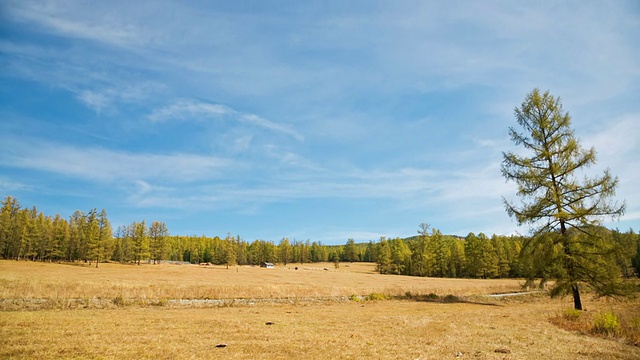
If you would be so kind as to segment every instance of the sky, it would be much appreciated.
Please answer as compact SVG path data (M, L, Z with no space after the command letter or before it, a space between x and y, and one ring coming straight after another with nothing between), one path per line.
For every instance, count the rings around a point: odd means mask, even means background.
M423 222L449 235L529 233L528 226L519 226L505 211L502 198L517 200L515 184L506 182L501 173L502 152L519 150L509 139L508 127L517 127L513 111L535 87L559 97L584 148L595 147L598 159L583 175L598 176L607 168L620 180L615 199L627 202L626 215L604 223L611 228L640 231L640 1L173 1L53 1L7 0L0 2L0 197L13 196L24 206L35 206L46 214L68 217L76 210L106 209L113 228L137 221L164 221L172 235L239 236L247 241L291 239L343 245L350 237L358 242L415 235Z

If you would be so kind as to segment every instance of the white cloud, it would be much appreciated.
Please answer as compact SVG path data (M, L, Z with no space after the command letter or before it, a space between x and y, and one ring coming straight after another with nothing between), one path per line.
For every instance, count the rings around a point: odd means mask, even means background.
M600 161L611 164L617 165L621 163L628 164L631 159L639 153L635 152L640 148L640 114L630 114L611 119L603 120L593 127L594 133L587 135L584 139L584 144L589 147L593 146L596 150Z
M0 177L0 190L3 194L7 194L14 191L20 191L30 189L30 186L25 184L21 182L17 182L13 180L8 178Z
M104 108L108 107L111 103L111 96L106 93L101 93L87 90L83 90L78 96L79 100L81 100L84 104L98 113L101 113Z
M5 10L7 15L11 18L18 21L34 23L53 31L71 37L98 41L120 46L131 45L138 43L138 36L139 30L129 23L121 22L122 17L106 11L96 11L93 3L88 8L66 6L62 3L47 1L11 1L11 6L6 6Z
M204 118L217 117L224 115L234 114L235 112L231 109L223 105L217 104L211 104L197 101L185 100L179 100L170 105L155 110L149 115L149 119L156 122L166 121L178 119L181 120L203 120Z
M149 119L155 122L167 121L176 119L183 120L189 120L204 121L210 119L216 119L229 117L236 121L257 126L261 128L288 135L299 141L304 141L303 135L288 126L273 122L254 114L248 114L237 111L225 105L208 103L200 101L190 100L178 100L172 104L155 110L149 115Z
M442 223L456 218L456 229L482 230L492 226L512 228L499 204L501 196L516 193L499 175L499 150L509 149L506 127L514 124L512 110L534 86L561 96L571 113L583 112L585 124L601 123L602 127L586 132L584 144L594 144L599 153L599 162L621 178L620 195L629 201L629 219L637 214L638 145L637 80L640 70L636 15L620 4L605 7L597 3L549 7L545 4L386 2L366 9L321 7L321 11L297 4L284 11L256 11L252 5L228 11L181 2L142 3L113 0L107 3L24 1L6 1L2 16L14 29L0 44L3 65L0 76L63 90L99 115L112 115L105 137L115 138L119 131L143 150L153 133L154 149L166 145L162 154L141 150L116 150L36 139L22 143L9 130L0 159L3 166L44 171L91 181L134 185L123 191L133 202L145 207L190 208L236 207L245 209L312 198L342 201L379 201L398 211L434 213ZM173 135L165 131L169 121L198 121L197 131L186 125ZM82 128L74 121L60 118L66 128ZM134 125L143 113L153 124ZM224 159L194 152L202 151L228 155ZM107 122L88 118L86 128ZM450 110L461 114L459 118L447 117ZM603 119L601 112L612 112L612 118ZM473 221L486 223L478 229ZM215 103L195 99L214 99Z
M221 176L222 171L230 167L232 163L229 159L193 154L160 154L134 153L98 148L83 148L66 145L62 145L34 139L30 141L4 138L7 149L0 159L0 165L9 167L51 172L61 175L89 180L106 181L128 181L135 182L141 179L159 179L166 181L183 183Z

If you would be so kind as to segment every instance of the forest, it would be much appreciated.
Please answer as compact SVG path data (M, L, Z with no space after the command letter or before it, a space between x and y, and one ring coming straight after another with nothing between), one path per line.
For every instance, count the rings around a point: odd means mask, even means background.
M0 256L4 259L63 262L81 261L96 264L107 261L136 264L169 261L223 265L258 265L266 261L285 265L291 263L333 262L338 266L340 262L375 262L380 273L419 276L461 278L554 278L556 270L553 259L557 251L550 237L546 247L544 240L535 243L545 248L542 257L540 250L526 247L527 237L477 234L470 233L464 237L445 235L426 224L420 224L418 235L407 238L384 238L359 244L349 238L344 245L325 245L320 242L300 241L283 238L278 243L257 239L250 243L239 236L220 237L171 235L165 223L156 220L149 224L144 220L112 229L105 210L75 211L67 220L58 214L54 216L46 215L35 207L22 207L16 198L8 196L2 201L0 216ZM606 257L608 266L625 278L637 276L640 272L640 236L631 229L626 232L601 228L598 233L611 245Z

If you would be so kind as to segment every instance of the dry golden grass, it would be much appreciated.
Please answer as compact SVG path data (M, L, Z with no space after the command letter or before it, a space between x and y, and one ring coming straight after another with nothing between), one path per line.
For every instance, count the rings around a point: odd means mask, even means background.
M8 261L0 261L0 300L38 300L31 305L58 307L70 307L79 299L81 304L96 306L104 303L93 301L102 299L110 302L116 298L126 303L151 303L173 299L303 298L332 297L344 297L374 293L393 295L438 293L442 295L453 294L457 296L515 291L520 288L520 281L511 279L501 280L477 280L426 278L395 276L382 276L376 273L374 265L362 263L344 264L337 270L330 264L291 264L270 269L246 266L236 267L162 264L158 265L141 265L101 264L98 269L82 264L61 264ZM0 303L0 309L10 307L12 303L5 301Z
M147 296L183 294L190 299L203 294L197 287L212 287L218 289L208 294L222 294L231 298L250 296L335 296L376 293L423 293L454 294L476 302L439 303L394 300L386 301L339 301L297 302L293 304L258 303L254 305L193 307L163 305L167 306L134 306L94 308L73 307L68 310L56 307L34 311L0 311L0 358L102 358L106 359L137 358L198 359L202 358L255 359L444 359L448 358L503 359L640 359L640 349L613 338L586 336L579 329L565 330L551 323L571 304L569 300L552 300L540 294L518 298L491 299L470 295L518 289L518 281L492 281L427 279L377 275L367 265L355 264L338 269L295 265L301 270L248 268L232 269L169 265L155 266L129 266L106 264L98 269L56 264L0 262L0 300L29 295L34 299L58 296L92 296L87 290L109 298L120 295L129 297L128 290ZM640 301L617 302L587 298L588 314L608 310L634 317L640 307ZM216 348L216 344L227 344L225 348Z
M638 299L626 301L617 301L609 299L601 299L595 301L596 307L589 311L582 312L578 312L570 308L566 308L549 319L552 323L564 329L577 332L583 334L621 341L640 347L640 302ZM601 320L604 315L609 319L616 318L613 322L606 324L605 328L598 328L597 323Z
M354 302L311 305L272 305L207 308L179 308L131 307L113 310L103 309L57 311L53 310L5 312L0 320L0 358L134 358L327 359L442 359L455 357L485 359L640 359L640 349L611 340L591 337L560 329L550 323L547 319L563 305L562 301L544 301L497 306L461 303L445 304L400 301ZM227 348L216 348L216 344L226 344Z

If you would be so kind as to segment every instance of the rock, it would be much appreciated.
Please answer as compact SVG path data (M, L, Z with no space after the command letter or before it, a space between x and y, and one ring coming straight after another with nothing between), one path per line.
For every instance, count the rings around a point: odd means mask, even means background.
M494 352L497 353L509 354L512 352L508 349L502 348L497 348L499 349L495 349Z
M269 321L264 324L266 325L274 325L274 322Z
M227 347L227 344L221 343L214 346L217 348L223 348Z

